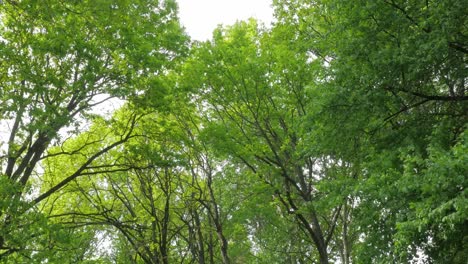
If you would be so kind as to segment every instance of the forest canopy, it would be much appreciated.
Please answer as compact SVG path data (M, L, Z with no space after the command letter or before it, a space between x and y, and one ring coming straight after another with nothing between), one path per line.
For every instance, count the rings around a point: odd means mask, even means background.
M0 263L323 263L464 263L468 257L468 131L468 28L466 1L334 0L273 0L275 21L269 26L253 19L215 28L211 39L203 42L191 40L180 23L176 0L56 1L0 0Z

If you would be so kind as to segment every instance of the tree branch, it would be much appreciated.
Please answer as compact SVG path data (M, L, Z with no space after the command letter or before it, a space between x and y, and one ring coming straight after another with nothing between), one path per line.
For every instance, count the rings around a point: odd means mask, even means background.
M38 203L51 195L62 188L70 182L83 174L83 173L88 167L91 163L99 157L115 147L124 143L129 140L132 136L133 129L135 125L136 121L136 116L133 116L130 126L129 130L123 138L104 148L90 157L82 166L71 175L44 193L42 194L32 201L31 205L34 205Z

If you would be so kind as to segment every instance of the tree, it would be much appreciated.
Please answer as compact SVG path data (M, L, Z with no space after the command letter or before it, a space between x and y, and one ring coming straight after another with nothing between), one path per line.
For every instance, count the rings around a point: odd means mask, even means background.
M187 86L192 88L201 108L206 112L205 136L211 138L211 145L220 153L226 154L226 161L247 170L259 177L274 190L275 197L281 204L283 212L294 216L299 229L306 234L307 241L315 246L318 254L307 254L317 256L321 263L329 263L328 251L340 211L340 206L346 199L333 197L335 201L326 205L320 201L324 194L319 190L319 183L331 179L331 174L326 173L327 169L334 161L316 152L312 144L306 141L310 139L305 122L312 99L308 94L307 85L314 81L314 73L320 65L314 63L302 42L294 42L295 38L294 32L288 26L279 26L267 33L257 26L256 22L252 20L236 24L228 28L215 31L212 42L201 43L193 52L193 56L188 61L185 76L191 81Z
M436 263L463 263L467 258L467 129L466 61L467 55L466 4L460 0L426 1L381 0L377 1L297 0L274 0L276 21L269 30L253 20L215 29L211 42L193 42L187 55L186 39L177 20L175 1L74 1L70 2L21 0L0 2L0 128L0 262L13 263L77 262L82 263L331 263L406 263L422 259ZM96 107L118 99L122 108L112 113L99 113Z
M353 259L363 262L394 261L404 263L416 258L420 251L432 262L457 262L464 258L466 247L466 221L459 218L463 209L457 203L466 199L465 188L467 179L461 179L460 175L466 174L467 167L460 164L465 158L454 153L463 146L467 120L466 71L466 28L462 25L466 24L466 5L461 1L393 1L337 1L277 1L275 6L280 23L294 25L302 38L309 40L309 47L323 62L325 76L323 84L316 87L315 94L321 97L319 108L313 116L320 128L315 135L322 141L323 150L329 153L337 153L339 158L351 164L359 180L353 184L359 203L355 213L357 226L363 241L355 244L356 251ZM433 173L435 167L444 168L445 172ZM441 152L448 158L443 161L438 158ZM439 186L437 190L428 186Z
M36 215L36 205L75 179L93 170L88 166L105 153L131 138L136 115L131 115L129 121L120 138L89 156L78 169L50 188L39 193L37 187L31 184L34 177L42 178L41 161L47 157L47 150L50 145L62 145L68 136L79 133L84 123L91 118L93 107L113 98L125 99L142 92L155 85L153 81L163 70L168 68L182 50L185 39L177 20L175 3L171 1L125 1L71 2L51 1L41 4L31 1L6 1L0 5L1 14L0 33L1 64L0 73L0 106L2 126L8 127L6 140L2 141L4 152L1 158L1 180L7 187L0 193L3 203L0 213L0 256L4 257L26 249L22 242L44 234L41 228L27 231L27 225L17 225L21 218ZM12 230L22 230L30 236L20 238L21 242L14 238ZM85 145L69 151L77 152ZM64 152L53 155L70 155Z
M47 204L51 209L52 215L62 222L67 222L73 225L86 225L95 226L101 232L107 232L116 237L116 241L107 246L117 250L119 244L127 245L126 251L115 251L116 262L125 263L131 259L136 262L153 263L168 263L172 261L179 261L188 255L187 249L183 246L174 246L174 243L179 244L183 241L182 234L186 228L184 222L179 219L185 212L183 189L186 179L183 161L180 157L180 147L174 134L174 130L168 117L161 118L151 114L141 119L135 137L128 141L118 150L113 150L102 156L93 166L96 173L92 178L85 177L76 180L61 191L54 194L51 200L53 204ZM48 178L60 179L60 172L63 168L56 168L57 164L81 164L77 160L86 153L88 149L82 149L81 152L71 155L61 162L53 159L49 161ZM99 134L106 133L96 124L96 131L90 132ZM60 212L66 203L70 208L64 213ZM103 142L97 142L92 148L101 148ZM89 133L83 133L79 137L90 139ZM122 111L119 115L123 120L127 113ZM80 144L81 138L77 138L74 143ZM74 203L70 205L70 197L74 197Z

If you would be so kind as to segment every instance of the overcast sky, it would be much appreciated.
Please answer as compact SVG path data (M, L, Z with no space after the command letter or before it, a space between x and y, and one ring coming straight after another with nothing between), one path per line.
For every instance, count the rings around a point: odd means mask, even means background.
M270 24L273 18L273 11L271 7L271 0L178 0L179 6L179 15L182 23L191 37L196 40L206 40L211 38L212 32L216 27L219 24L229 25L234 23L238 20L245 20L252 17L264 22L266 25Z

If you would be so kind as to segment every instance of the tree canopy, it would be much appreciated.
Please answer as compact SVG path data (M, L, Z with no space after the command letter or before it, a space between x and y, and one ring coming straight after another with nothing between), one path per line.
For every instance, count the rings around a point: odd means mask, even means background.
M215 28L211 41L190 41L179 20L175 0L61 1L3 0L0 9L0 263L390 263L464 263L468 257L468 168L467 21L468 5L463 1L403 1L273 0L275 22L267 26L253 19Z

